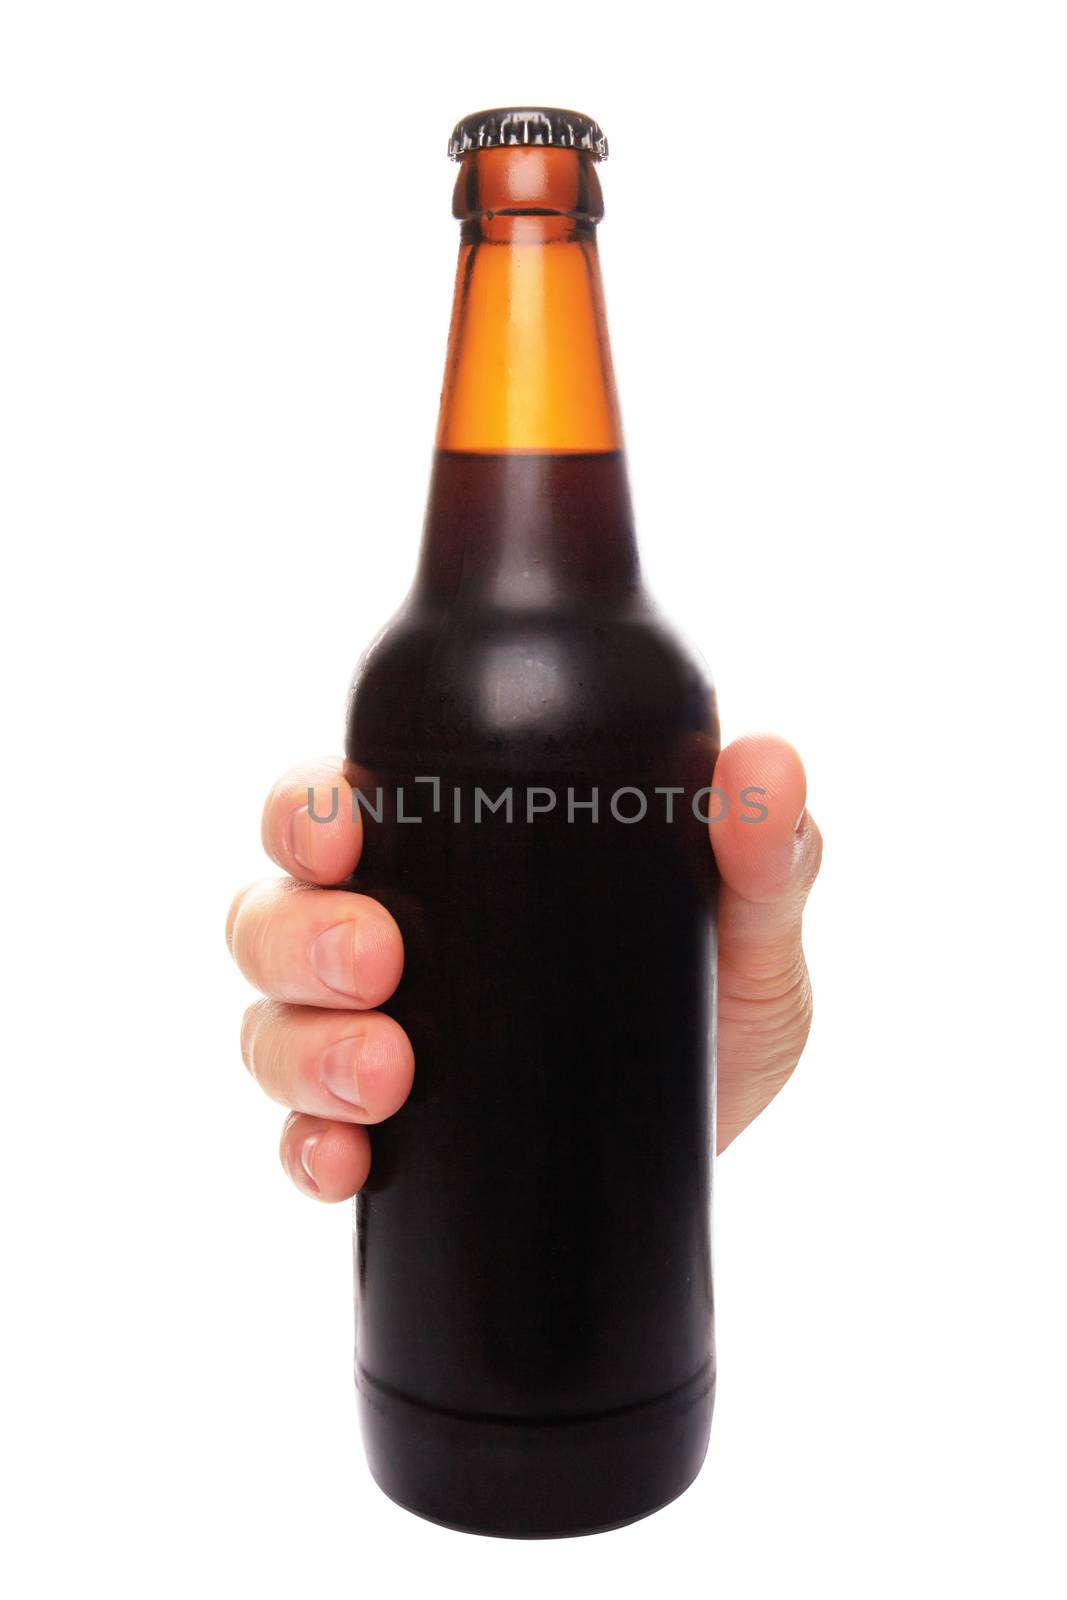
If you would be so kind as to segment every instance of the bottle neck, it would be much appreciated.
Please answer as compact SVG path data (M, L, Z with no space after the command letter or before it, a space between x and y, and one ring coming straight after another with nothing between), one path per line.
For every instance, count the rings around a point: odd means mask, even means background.
M471 152L462 162L452 205L462 231L420 580L441 595L462 590L509 603L551 604L569 595L600 593L606 597L637 584L637 565L618 405L607 333L595 231L604 209L594 163L583 151L522 145Z
M595 231L604 206L592 159L574 150L516 146L473 153L464 158L455 189L453 211L463 224L437 440L438 449L469 450L617 451L623 446L606 324Z

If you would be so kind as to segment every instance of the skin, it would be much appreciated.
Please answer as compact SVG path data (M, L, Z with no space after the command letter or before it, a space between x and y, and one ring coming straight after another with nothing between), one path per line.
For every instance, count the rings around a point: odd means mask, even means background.
M331 888L356 869L362 846L362 817L352 820L351 792L337 759L290 770L270 791L263 814L262 837L267 854L289 875L246 887L232 902L226 928L228 947L243 975L266 997L245 1012L240 1040L245 1065L266 1093L288 1109L280 1144L281 1163L298 1189L327 1203L348 1199L362 1187L370 1168L370 1143L366 1127L395 1113L409 1094L415 1069L413 1049L401 1026L376 1009L393 993L403 972L402 932L386 909L369 897ZM822 839L806 808L806 780L800 758L785 740L752 734L721 751L712 782L729 797L750 786L764 789L768 819L754 826L736 805L708 831L722 879L719 919L718 1149L723 1151L769 1104L794 1071L808 1035L813 1001L800 937L804 904L819 868ZM341 793L333 823L312 824L307 811L308 786L316 789L316 814L329 815L331 788Z

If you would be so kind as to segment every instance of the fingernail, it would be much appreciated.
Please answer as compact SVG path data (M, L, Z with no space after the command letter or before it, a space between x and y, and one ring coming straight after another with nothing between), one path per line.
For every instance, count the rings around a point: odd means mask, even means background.
M311 820L308 807L292 812L288 820L286 834L289 852L298 865L307 870L312 870L311 849Z
M316 1133L306 1137L301 1145L300 1154L301 1166L311 1187L317 1192L319 1187L316 1181L312 1167L315 1152L319 1143L320 1135Z
M321 982L328 988L337 993L353 999L358 998L355 964L355 924L350 921L337 925L318 936L312 945L309 954L311 965Z
M795 835L800 836L803 832L807 814L806 805L802 810L795 826Z
M334 1042L324 1053L321 1060L322 1079L331 1093L357 1111L366 1112L360 1100L357 1064L360 1050L359 1041L353 1037Z

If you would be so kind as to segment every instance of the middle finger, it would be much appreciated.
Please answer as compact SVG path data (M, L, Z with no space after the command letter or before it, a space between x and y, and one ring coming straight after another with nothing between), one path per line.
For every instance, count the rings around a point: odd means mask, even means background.
M410 1042L399 1024L381 1012L353 1013L259 1002L247 1010L242 1024L242 1054L249 1071L269 1096L289 1108L323 1118L372 1123L380 1121L397 1111L410 1093L415 1063Z
M232 906L227 930L231 953L244 976L267 997L299 1004L363 1010L380 1005L396 989L403 967L403 943L397 923L386 909L370 897L348 891L303 887L286 878L257 884L241 892Z

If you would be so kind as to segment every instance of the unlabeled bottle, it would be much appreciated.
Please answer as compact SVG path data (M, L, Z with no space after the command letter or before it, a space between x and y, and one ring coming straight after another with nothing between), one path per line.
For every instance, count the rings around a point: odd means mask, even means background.
M478 113L457 125L449 151L460 164L453 208L462 230L447 363L420 564L408 600L361 660L348 705L348 773L361 795L366 844L354 887L380 898L394 913L405 939L405 974L387 1010L408 1030L417 1058L412 1096L396 1116L372 1129L372 1173L356 1203L357 1381L364 1441L374 1478L402 1506L457 1528L516 1537L571 1535L615 1526L655 1510L690 1484L706 1452L715 1384L710 1234L714 1101L715 871L705 818L719 736L712 688L641 588L597 255L604 135L588 117L544 108Z

